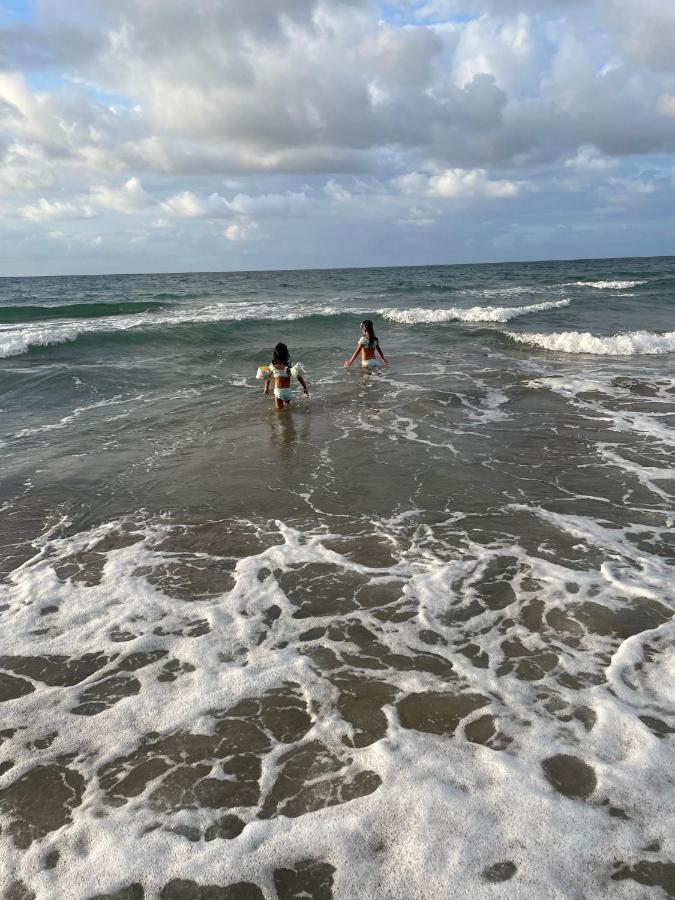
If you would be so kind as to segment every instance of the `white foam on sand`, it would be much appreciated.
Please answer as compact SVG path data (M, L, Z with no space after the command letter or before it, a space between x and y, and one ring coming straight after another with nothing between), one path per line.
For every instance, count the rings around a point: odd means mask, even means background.
M504 332L511 340L540 349L561 353L602 355L609 356L630 356L644 354L662 354L675 351L675 331L663 333L655 333L643 331L620 333L613 336L597 336L587 332L566 331L548 333Z
M657 839L661 849L648 858L661 860L675 849L669 749L637 716L661 708L669 697L658 685L672 669L672 640L653 655L645 643L592 633L575 614L575 606L590 601L617 613L638 595L671 603L672 568L635 550L628 529L615 529L586 518L513 505L508 514L530 516L537 522L537 540L530 550L506 539L479 545L467 531L460 546L448 544L432 527L415 528L415 513L372 524L370 534L387 543L394 562L373 568L327 546L340 535L305 532L283 523L264 523L265 546L238 559L232 588L195 603L166 595L147 573L176 562L197 566L224 561L206 550L173 553L160 547L163 540L188 528L166 522L115 522L64 538L54 529L2 588L4 653L80 656L97 651L119 657L78 685L49 687L34 680L35 692L3 704L3 729L18 728L17 738L0 747L0 762L10 754L14 766L0 777L0 792L38 764L51 764L63 754L76 754L66 765L84 775L88 788L70 823L19 853L5 827L0 835L0 888L21 877L41 900L62 895L79 900L141 881L150 898L171 878L191 878L201 884L227 884L245 879L261 886L267 898L275 897L272 869L316 859L335 866L334 897L433 898L449 896L535 900L545 897L643 898L645 887L632 880L611 881L618 860L633 864L645 857L643 847ZM213 712L292 682L312 715L311 728L299 743L321 742L359 771L376 773L382 784L368 795L293 817L258 818L256 806L222 810L194 807L171 813L153 811L149 799L163 775L121 805L107 804L98 777L102 766L137 749L148 732L210 734L215 726ZM336 616L294 617L297 607L279 577L302 565L317 566L308 583L326 566L374 587L399 582L410 615L391 620L378 618L367 604L349 614L352 629L369 629L398 661L420 651L453 665L452 674L422 667L365 668L358 677L392 684L397 701L385 704L386 736L364 748L349 747L352 727L339 716L335 684L307 657L305 631L336 625ZM397 702L407 695L431 692L481 694L487 705L464 716L453 733L437 734L403 726ZM71 714L77 700L132 653L168 650L170 656L132 671L141 689L92 717ZM533 679L508 670L501 621L541 601L541 616L574 617L571 641L563 630L517 631L522 647L510 664L539 659L544 667ZM557 754L573 755L591 769L596 783L586 798L561 795L546 777L542 762ZM446 625L446 615L475 603L503 558L512 566L510 604ZM192 842L165 827L204 828L224 812L237 814L247 826L237 839ZM467 729L488 711L510 742L498 750L469 739ZM101 552L101 581L97 584L58 570L80 553L89 564ZM280 743L265 757L261 782L263 796L270 791L289 745ZM588 557L584 565L541 551L548 530L566 539L570 553ZM169 657L194 667L175 682L159 682L156 677ZM359 653L351 638L331 639L329 630L317 643L334 653ZM136 543L103 552L98 542L128 532L133 523ZM462 651L462 632L491 663L477 666ZM508 863L516 872L509 882L491 882L484 873ZM319 770L307 772L310 797L324 791ZM55 848L61 853L56 870L44 869L45 855ZM190 637L188 622L207 622L211 631ZM443 637L432 648L419 638L425 628ZM112 630L133 632L131 643L112 642ZM32 742L56 731L51 746L38 750ZM581 708L596 723L588 730L574 713ZM264 619L272 604L281 611L272 625ZM580 688L571 690L560 676L580 679ZM58 608L52 618L39 615L46 605ZM255 523L242 521L238 528L256 533ZM640 681L626 677L646 664ZM224 778L216 761L211 778ZM461 533L461 516L451 526ZM619 807L622 819L607 814Z
M565 307L571 303L570 299L563 299L558 301L550 301L529 305L510 307L490 307L476 306L468 308L453 307L441 309L416 308L406 309L383 308L378 310L378 314L391 321L407 325L430 324L457 321L472 323L490 322L497 323L504 323L514 318L532 313Z

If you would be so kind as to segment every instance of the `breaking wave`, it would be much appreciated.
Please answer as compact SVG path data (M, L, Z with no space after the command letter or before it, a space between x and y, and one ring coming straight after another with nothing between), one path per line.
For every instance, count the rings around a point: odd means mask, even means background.
M645 280L601 280L599 281L579 281L566 283L564 286L589 287L597 289L625 290L647 283Z
M557 352L617 356L628 356L644 354L662 354L675 351L675 331L660 334L643 331L622 333L611 336L595 336L588 332L565 331L547 334L541 333L526 333L504 332L512 340L538 348Z
M378 309L378 313L388 320L402 324L430 324L454 321L471 322L487 322L504 323L514 318L531 313L564 307L570 304L570 299L563 299L558 301L549 301L531 305L510 307L485 307L477 306L463 309L454 307L436 310L423 308L417 308L402 310L387 308Z
M4 332L0 332L0 358L6 358L23 354L33 347L62 343L75 340L83 329L74 327L46 328L34 328Z
M229 304L215 304L189 312L160 313L144 313L134 316L117 316L85 322L81 321L65 322L47 327L30 323L13 326L0 327L0 359L22 354L34 347L41 347L72 341L81 336L96 334L100 335L124 333L144 328L168 328L179 325L209 325L229 322L278 320L293 321L314 316L327 317L351 313L355 310L339 310L332 305L307 304L298 302L285 308L271 305L252 305L247 303Z

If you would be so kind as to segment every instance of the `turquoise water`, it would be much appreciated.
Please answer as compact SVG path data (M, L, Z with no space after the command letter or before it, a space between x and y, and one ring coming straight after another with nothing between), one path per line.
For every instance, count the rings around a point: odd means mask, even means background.
M197 897L197 884L236 888L230 896L498 897L658 897L673 887L672 736L675 730L673 668L675 258L388 269L17 279L0 280L0 574L0 832L1 887L51 896ZM254 374L280 339L309 372L311 399L297 392L290 411L276 413ZM372 373L343 369L365 316L372 318L390 366Z

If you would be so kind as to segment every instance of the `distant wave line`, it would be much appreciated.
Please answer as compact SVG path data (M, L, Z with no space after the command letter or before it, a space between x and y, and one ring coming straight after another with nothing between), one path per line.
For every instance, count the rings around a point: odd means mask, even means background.
M122 301L118 302L90 302L53 305L45 304L28 304L22 305L0 306L0 324L17 324L43 320L56 319L70 320L75 319L102 318L127 314L139 314L166 309L168 304L155 301Z
M597 281L580 281L565 283L562 287L568 287L572 286L581 287L589 287L602 290L625 290L647 283L645 280L608 280L606 281L601 280Z
M41 347L73 341L82 336L98 334L112 334L134 331L146 328L172 327L179 325L216 325L220 323L247 321L293 321L305 318L361 314L363 310L347 309L339 310L332 306L296 307L285 310L269 305L252 309L245 303L236 308L223 303L190 313L176 313L169 315L142 314L134 317L101 318L94 322L68 321L49 327L27 324L24 328L0 326L0 359L22 354L34 347Z

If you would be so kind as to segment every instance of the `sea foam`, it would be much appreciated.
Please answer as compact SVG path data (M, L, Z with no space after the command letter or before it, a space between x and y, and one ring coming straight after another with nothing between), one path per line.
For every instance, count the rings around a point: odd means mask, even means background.
M539 349L548 350L556 352L616 356L629 356L643 354L662 354L675 351L675 330L661 334L642 331L620 333L613 336L596 336L588 332L565 331L567 332L537 333L504 332L508 337L517 342L529 345Z
M62 343L75 340L83 329L73 326L51 328L37 328L15 329L0 332L0 358L6 358L23 354L34 346L44 346Z
M451 307L446 309L437 309L415 308L402 310L387 308L378 309L378 313L386 319L402 324L430 324L457 321L472 323L487 322L504 323L514 318L531 313L564 307L570 304L570 299L563 299L558 301L549 301L530 305L510 307L489 307L476 306L468 308Z
M589 287L597 289L614 290L625 290L647 283L645 280L601 280L597 281L579 281L566 283L564 286Z

